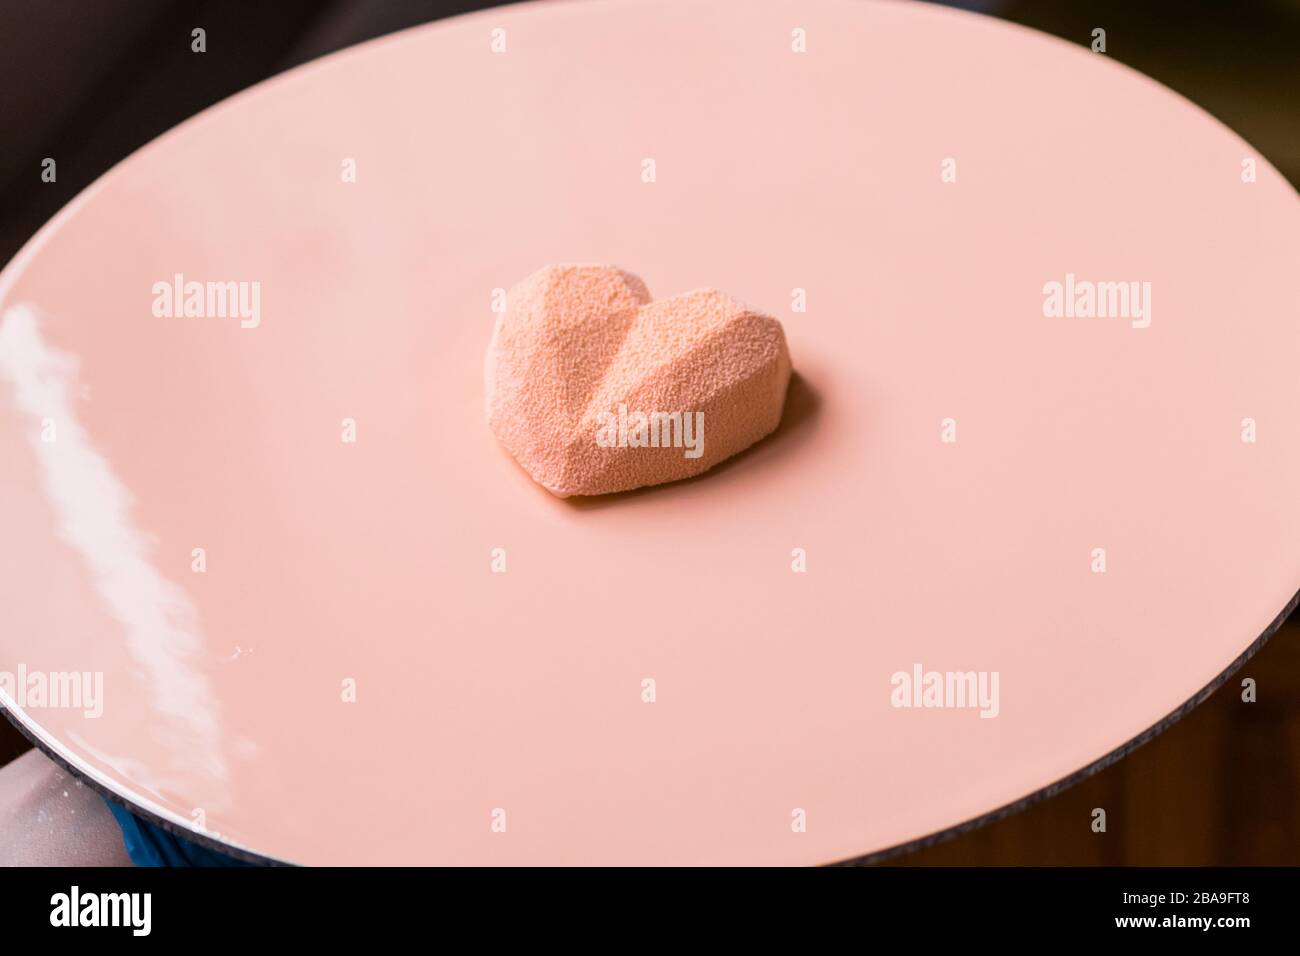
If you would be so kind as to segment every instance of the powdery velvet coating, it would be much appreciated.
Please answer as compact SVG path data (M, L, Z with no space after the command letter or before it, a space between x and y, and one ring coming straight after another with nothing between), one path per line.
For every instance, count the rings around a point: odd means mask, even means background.
M485 362L489 426L522 467L539 483L559 497L605 494L686 478L705 471L774 431L780 420L791 369L784 333L778 320L750 310L716 290L698 290L654 303L641 278L609 266L546 266L509 290L506 309L498 318ZM703 413L703 448L700 457L686 457L684 447L601 447L597 440L602 413L617 416L622 404L631 412Z

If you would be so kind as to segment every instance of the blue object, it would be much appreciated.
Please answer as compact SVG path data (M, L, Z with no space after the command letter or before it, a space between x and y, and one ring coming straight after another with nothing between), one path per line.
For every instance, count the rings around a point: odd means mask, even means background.
M134 815L113 802L105 800L122 831L126 850L135 865L143 867L242 866L256 866L260 864L243 861L221 852L214 851L171 833Z

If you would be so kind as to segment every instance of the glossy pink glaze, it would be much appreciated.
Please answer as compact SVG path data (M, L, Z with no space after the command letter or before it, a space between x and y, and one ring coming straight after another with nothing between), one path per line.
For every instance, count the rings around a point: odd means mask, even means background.
M385 38L281 76L208 111L131 157L60 214L0 276L0 671L103 671L104 714L28 707L23 724L81 771L145 808L258 852L300 863L816 863L881 850L960 823L1030 794L1107 754L1179 707L1248 647L1300 587L1300 380L1295 376L1297 195L1252 148L1187 101L1101 55L988 19L931 7L859 2L777 3L641 0L504 8ZM717 287L780 318L798 365L781 429L759 446L697 479L577 506L532 484L483 425L482 359L492 326L492 292L553 261L621 263L659 290ZM918 663L928 670L999 672L999 714L891 707L891 676ZM1066 276L1152 283L1152 323L1043 316L1043 284ZM261 283L260 322L154 316L152 287L175 276ZM1258 159L1258 182L1240 181L1244 157ZM1257 420L1258 442L1241 441L1244 417ZM495 27L506 29L507 53L490 52ZM1107 573L1090 570L1096 547L1107 549ZM807 53L791 52L793 29L806 30ZM343 159L356 159L357 183L342 182ZM791 311L793 289L806 289L807 312ZM955 419L957 442L940 441L943 419Z

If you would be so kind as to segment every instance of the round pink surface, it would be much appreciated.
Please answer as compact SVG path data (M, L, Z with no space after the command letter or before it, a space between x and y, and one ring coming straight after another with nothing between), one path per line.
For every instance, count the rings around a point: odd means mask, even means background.
M18 701L16 679L0 697L46 748L146 812L258 853L298 863L818 863L880 851L977 818L1086 767L1155 725L1217 677L1264 632L1300 586L1300 389L1296 361L1297 196L1262 156L1198 108L1104 56L989 19L923 5L635 0L509 7L397 34L291 72L207 111L124 162L60 214L0 276L0 669L15 675L102 674L101 710ZM783 321L797 377L779 433L701 479L603 500L559 501L527 479L484 424L481 365L493 321L493 293L549 262L613 262L642 276L656 298L712 286ZM156 316L154 285L184 280L259 284L259 320ZM1044 286L1075 281L1150 283L1145 315L1046 316ZM897 673L997 675L997 706L900 707Z

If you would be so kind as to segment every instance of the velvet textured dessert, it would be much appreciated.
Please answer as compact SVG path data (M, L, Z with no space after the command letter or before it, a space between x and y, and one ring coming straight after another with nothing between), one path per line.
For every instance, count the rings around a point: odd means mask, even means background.
M509 290L504 310L497 320L485 364L488 421L494 433L529 475L557 496L598 495L677 480L699 474L763 438L779 425L792 366L780 322L747 308L717 290L697 290L655 302L639 277L609 266L547 266Z

